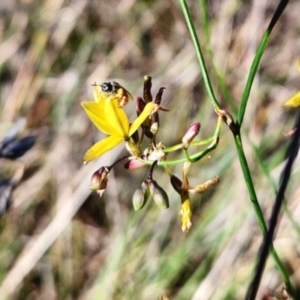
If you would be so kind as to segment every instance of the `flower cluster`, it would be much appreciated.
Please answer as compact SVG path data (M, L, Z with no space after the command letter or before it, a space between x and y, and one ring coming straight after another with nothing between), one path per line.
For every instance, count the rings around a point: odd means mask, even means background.
M159 111L169 111L161 106L162 96L165 88L161 87L154 99L151 94L152 78L145 75L144 82L143 97L136 97L136 109L137 117L131 124L123 108L133 98L129 92L118 83L113 81L93 84L95 101L85 101L81 103L88 116L97 128L108 136L93 145L84 156L84 164L110 150L124 141L129 155L118 159L110 166L103 166L92 175L91 189L102 195L106 188L110 171L118 163L126 158L125 168L130 170L145 166L150 166L148 174L134 194L132 202L135 210L140 210L151 196L159 208L169 208L169 196L153 177L153 169L158 166L164 167L170 178L171 185L180 196L181 200L181 208L179 213L181 217L183 231L187 232L192 224L192 212L189 194L199 194L219 182L219 176L194 187L190 186L187 173L191 164L197 161L216 147L219 139L219 134L222 120L219 118L214 136L205 140L193 141L200 129L200 123L193 124L187 131L182 139L182 143L167 148L162 142L157 142L156 138L160 125ZM182 181L173 174L168 165L184 163ZM186 156L178 160L167 160L167 153L181 149ZM205 150L190 156L188 152L189 147L206 144L210 144ZM141 133L137 132L140 127Z

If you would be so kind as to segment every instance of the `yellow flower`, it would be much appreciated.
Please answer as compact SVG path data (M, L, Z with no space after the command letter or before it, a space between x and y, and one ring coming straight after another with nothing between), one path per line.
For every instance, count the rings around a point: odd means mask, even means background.
M180 208L179 215L181 216L181 220L182 226L181 228L183 232L188 232L192 225L191 219L192 217L191 202L188 192L184 192L181 196L181 210Z
M296 107L300 106L300 91L298 92L285 102L284 106L287 107ZM300 73L300 56L298 59L298 69Z
M94 84L94 92L95 102L91 101L83 101L81 104L90 119L99 130L109 136L104 139L94 144L86 153L84 157L84 164L110 150L122 142L125 141L131 154L138 157L140 154L139 146L134 141L131 137L150 114L158 109L158 106L154 103L148 103L139 117L130 125L127 115L121 107L120 101L124 100L124 96L127 97L132 96L124 88L119 85L113 91L106 88L109 83L105 83L101 85Z

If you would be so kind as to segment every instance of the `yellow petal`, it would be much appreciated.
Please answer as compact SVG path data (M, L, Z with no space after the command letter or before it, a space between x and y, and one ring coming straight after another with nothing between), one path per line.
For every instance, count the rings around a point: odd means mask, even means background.
M98 102L87 101L83 101L81 104L90 119L98 129L100 131L108 135L118 135L120 131L116 130L115 129L113 125L112 127L106 117L108 116L105 113L104 108L105 102L97 103Z
M285 102L284 105L286 107L296 107L300 106L300 91L297 93Z
M99 84L95 82L94 89L93 88L93 93L95 101L96 102L98 103L106 99L105 93L103 93L102 89L100 85L101 84Z
M131 125L129 131L129 136L131 136L141 125L152 112L157 106L155 103L151 102L145 106L145 107L143 111L139 116Z
M110 136L100 141L95 144L90 148L88 150L85 154L84 158L84 162L85 164L92 160L93 159L100 156L101 155L110 150L116 146L124 140L122 136Z
M187 199L182 200L180 213L181 217L182 227L181 227L183 232L188 232L192 225L191 218L192 217L191 202L189 198L185 198Z
M119 135L121 135L125 138L129 137L128 136L129 128L129 123L128 118L126 114L123 109L119 107L118 100L116 99L114 100L106 100L104 106L104 111L105 117L109 125L113 130L115 132Z

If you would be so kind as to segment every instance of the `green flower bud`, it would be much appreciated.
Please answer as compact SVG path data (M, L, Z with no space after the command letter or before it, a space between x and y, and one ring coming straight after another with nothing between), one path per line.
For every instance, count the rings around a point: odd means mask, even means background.
M156 181L152 180L149 185L150 191L151 194L155 203L161 208L168 208L169 206L169 200L168 196L164 190L158 185Z
M135 211L140 210L146 203L149 197L150 192L149 191L149 187L147 182L145 180L141 185L135 192L132 199L133 206Z

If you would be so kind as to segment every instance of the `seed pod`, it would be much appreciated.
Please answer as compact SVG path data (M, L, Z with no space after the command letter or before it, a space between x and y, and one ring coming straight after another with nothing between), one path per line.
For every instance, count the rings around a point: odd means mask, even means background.
M174 175L172 175L170 179L172 185L175 190L181 195L183 191L182 186L182 182L179 178Z
M157 182L153 180L153 181L150 182L149 186L151 195L152 195L154 201L158 206L160 208L168 208L169 206L169 200L168 196L164 190L159 186Z
M140 210L146 203L149 197L150 192L149 191L148 183L144 181L141 185L135 192L132 199L133 206L135 211Z
M190 127L185 134L182 139L182 144L183 144L182 148L186 150L189 146L190 144L198 133L200 129L200 124L201 123L197 122Z

